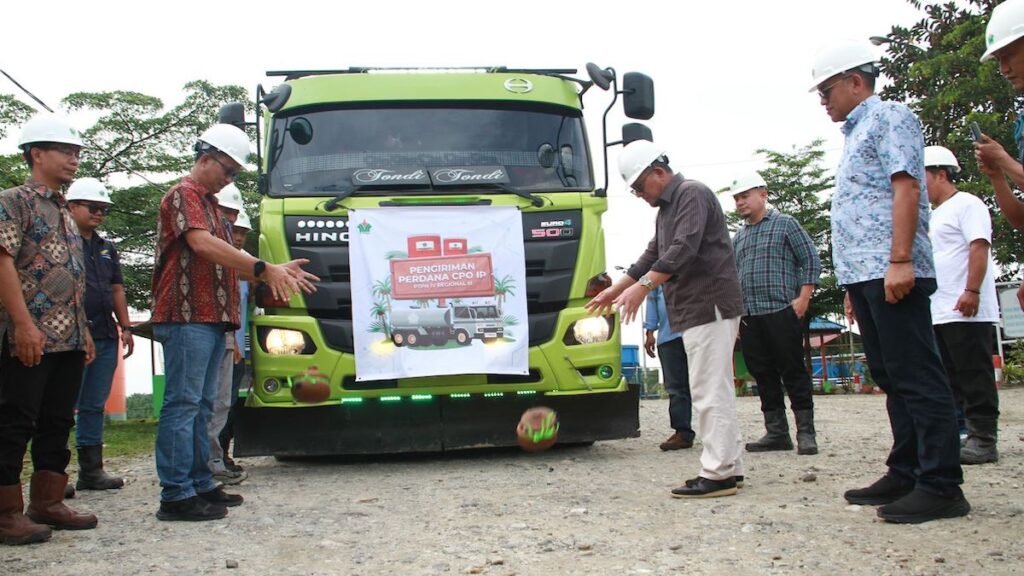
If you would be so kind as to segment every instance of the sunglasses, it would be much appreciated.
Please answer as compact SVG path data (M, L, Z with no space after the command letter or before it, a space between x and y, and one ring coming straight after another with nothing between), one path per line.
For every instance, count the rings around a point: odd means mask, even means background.
M634 195L639 196L642 194L643 186L646 180L649 175L650 168L644 170L631 187L631 191Z
M229 167L223 162L217 158L215 154L208 154L209 157L219 164L222 168L224 172L226 178L232 181L236 179L238 175L241 171L240 169L233 169Z
M76 202L76 204L85 208L93 215L97 215L97 214L105 216L109 214L110 210L110 205L97 204L81 202Z
M850 76L849 74L844 74L827 86L818 90L817 93L821 99L827 100L830 96L830 92L841 82Z

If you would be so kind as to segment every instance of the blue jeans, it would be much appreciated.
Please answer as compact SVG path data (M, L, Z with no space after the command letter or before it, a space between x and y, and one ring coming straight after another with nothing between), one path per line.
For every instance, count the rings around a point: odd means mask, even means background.
M119 348L117 339L100 339L94 341L96 353L94 361L85 367L77 404L76 446L80 448L103 445L104 412L105 405L109 396L116 367Z
M209 465L208 424L218 390L218 372L225 348L224 327L218 324L182 323L153 324L154 337L163 345L165 364L165 391L157 432L155 455L158 475L162 489L161 500L169 502L182 500L195 496L197 492L207 492L216 488Z
M692 426L692 402L689 384L688 365L684 343L682 337L657 345L657 347L666 390L669 396L669 411L671 427L685 439L692 442L696 436Z
M893 440L893 445L887 461L890 474L904 481L916 482L918 487L942 496L952 496L960 493L959 486L963 481L953 394L941 360L932 326L929 297L936 289L936 280L929 278L916 278L913 290L896 304L885 302L884 284L881 279L852 284L846 287L856 314L871 375L885 393Z

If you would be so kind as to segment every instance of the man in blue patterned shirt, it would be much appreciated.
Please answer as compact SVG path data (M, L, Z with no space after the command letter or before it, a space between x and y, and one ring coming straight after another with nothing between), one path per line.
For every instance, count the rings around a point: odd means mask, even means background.
M692 448L696 432L692 429L692 400L689 386L688 365L682 334L671 329L669 315L662 289L659 285L646 296L646 313L643 325L645 332L644 351L650 357L655 358L655 341L664 381L665 389L669 397L669 408L670 424L675 432L658 447L663 451Z
M768 188L760 174L754 172L741 176L733 181L730 191L735 200L737 212L746 222L735 234L733 241L744 304L744 314L740 326L740 340L747 369L755 377L767 434L757 441L746 444L746 450L752 452L792 450L782 386L788 392L797 427L798 455L818 454L815 432L811 378L804 360L803 323L813 291L821 274L820 260L811 238L795 219L767 206Z
M887 406L894 442L887 461L888 473L867 488L846 491L845 498L853 504L880 505L878 516L889 522L917 523L966 515L971 509L960 488L963 478L959 457L959 440L952 392L939 355L931 323L929 296L937 289L928 230L929 206L924 184L923 136L919 120L904 104L883 101L873 94L878 71L873 47L862 42L840 41L819 53L813 67L813 86L832 121L844 122L845 147L836 175L831 211L834 261L838 282L846 288L846 309L849 320L858 322L871 375L887 395Z

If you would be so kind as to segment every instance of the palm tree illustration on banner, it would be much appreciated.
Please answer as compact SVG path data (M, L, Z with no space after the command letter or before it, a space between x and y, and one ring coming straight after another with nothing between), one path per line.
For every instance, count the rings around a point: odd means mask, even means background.
M499 279L495 277L494 288L497 300L499 315L502 311L502 306L506 296L515 296L515 280L510 275L506 275Z
M392 295L391 276L389 275L383 280L375 281L372 290L374 297L378 299L378 302L383 301L387 315L387 319L381 318L385 328L385 332L390 338L390 329L389 325L392 307L391 293ZM376 311L376 304L374 307L374 313L379 315Z
M390 313L389 306L384 300L377 300L372 307L372 313L378 317L386 337L391 339L390 326L387 315Z

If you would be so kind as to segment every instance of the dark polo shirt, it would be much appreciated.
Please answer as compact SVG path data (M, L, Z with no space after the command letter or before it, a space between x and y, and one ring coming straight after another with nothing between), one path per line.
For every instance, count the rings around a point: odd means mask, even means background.
M85 309L93 340L114 339L118 337L112 298L113 284L124 284L118 255L114 244L104 239L94 232L91 239L82 238L83 249L86 265L86 286Z
M668 184L657 202L659 209L656 221L656 231L646 250L627 272L634 280L651 270L673 275L663 286L671 329L680 332L715 321L715 306L723 318L732 318L743 314L743 305L733 248L721 207L715 195L706 185L676 174Z

